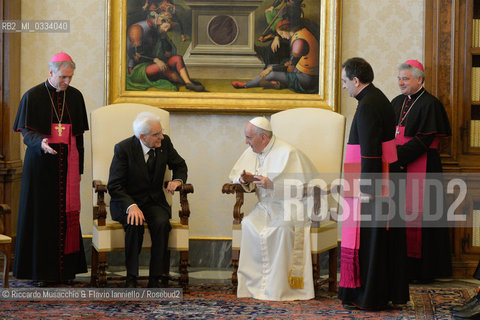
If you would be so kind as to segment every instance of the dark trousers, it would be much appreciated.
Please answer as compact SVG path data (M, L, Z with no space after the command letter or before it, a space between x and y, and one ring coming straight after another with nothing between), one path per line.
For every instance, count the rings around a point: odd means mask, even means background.
M476 270L473 276L475 279L480 280L480 260L477 266Z
M168 274L169 259L168 244L169 233L171 229L169 221L169 212L165 207L158 205L151 205L140 208L142 211L149 229L152 243L149 272L149 276L153 278L157 278ZM126 214L123 222L125 233L125 257L126 261L127 275L132 276L138 276L139 261L139 257L142 247L144 232L144 225L137 225L127 224L127 216Z

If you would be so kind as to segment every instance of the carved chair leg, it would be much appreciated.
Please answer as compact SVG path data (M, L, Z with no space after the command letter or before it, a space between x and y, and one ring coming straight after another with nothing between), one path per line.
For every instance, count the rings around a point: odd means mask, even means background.
M5 252L1 252L3 253L4 262L3 275L3 287L5 288L9 288L9 282L8 282L10 267L10 261L11 259L10 250L8 247Z
M236 294L238 283L238 274L237 276L239 259L240 250L232 250L232 260L230 266L233 267L232 277L233 293Z
M329 291L334 292L338 291L337 290L337 250L338 250L335 246L335 248L329 250L329 276L330 280L329 285Z
M9 273L11 269L12 258L12 254L11 249L13 247L10 246L7 251L7 255L6 264L7 265L6 272L5 288L9 288Z
M106 260L106 252L101 252L99 253L98 254L98 267L97 271L98 287L106 287L107 283L107 280L106 271L108 267L108 264Z
M99 253L98 252L94 246L92 246L91 268L91 275L90 284L93 288L94 287L98 286L98 257Z
M179 271L180 275L179 284L183 289L184 293L188 293L189 291L189 281L188 266L190 266L188 258L188 251L181 251L180 254L180 258Z
M318 283L320 275L319 258L319 254L317 253L312 253L312 265L313 279L314 289L316 290L318 286Z

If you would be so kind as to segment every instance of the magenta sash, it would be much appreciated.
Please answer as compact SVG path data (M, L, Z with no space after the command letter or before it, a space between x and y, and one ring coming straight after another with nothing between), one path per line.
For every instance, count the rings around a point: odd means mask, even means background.
M421 258L422 254L421 250L422 246L422 225L424 198L424 185L426 176L427 154L426 152L414 161L407 165L407 177L405 195L405 205L407 244L407 256L413 258ZM414 138L404 136L405 131L405 127L401 126L397 126L396 129L398 133L395 139L397 145L402 145ZM431 148L438 148L438 138L435 138L430 147Z
M342 236L341 247L341 275L339 284L341 287L352 288L361 287L359 260L360 232L360 213L361 205L358 197L344 197L343 202Z
M76 137L71 134L71 124L61 124L62 129L57 130L60 124L53 123L51 129L51 136L44 136L48 139L48 143L59 144L66 144L68 147L68 164L66 184L66 212L67 226L64 253L69 254L80 250L80 223L79 219L81 206L80 201L80 185L79 162L79 156L76 144Z
M345 182L344 186L348 184L349 190L344 190L343 203L342 235L341 250L341 276L339 286L349 288L361 287L361 283L359 261L361 203L358 197L360 192L358 182L360 178L361 168L361 152L360 145L347 144L344 168L344 174ZM388 184L389 174L389 164L397 161L395 140L391 140L382 143L382 177L387 182L382 184L382 197L389 194Z

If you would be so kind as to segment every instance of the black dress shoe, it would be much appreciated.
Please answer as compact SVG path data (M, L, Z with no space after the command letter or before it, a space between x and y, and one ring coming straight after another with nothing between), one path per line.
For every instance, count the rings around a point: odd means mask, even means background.
M411 284L430 284L434 282L434 279L410 279L409 282Z
M169 278L167 277L162 277L161 280L161 288L168 288L169 286Z
M465 303L465 304L457 306L452 307L451 310L451 311L456 312L458 312L466 310L474 306L478 303L479 299L478 293L477 295L476 295Z
M44 288L56 286L59 282L55 281L34 281L33 284L35 287L39 287Z
M480 301L477 300L476 304L465 310L457 312L454 312L453 315L455 318L462 319L480 319Z
M358 310L358 308L354 305L350 303L342 303L343 308L347 310Z
M148 282L147 287L150 288L160 288L160 281L158 277L153 278L151 277Z
M133 276L127 275L125 286L127 288L136 288L137 286L137 280L136 276Z
M348 302L342 302L342 305L344 309L349 310L353 310L372 311L379 311L387 309L391 308L387 305L383 305L370 307L366 307L360 306L354 303Z

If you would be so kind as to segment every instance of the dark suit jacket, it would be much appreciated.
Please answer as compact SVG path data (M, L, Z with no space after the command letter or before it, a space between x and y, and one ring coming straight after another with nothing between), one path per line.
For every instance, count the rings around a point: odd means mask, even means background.
M152 181L150 180L140 140L134 136L126 139L115 145L114 154L110 168L108 185L107 187L111 197L110 207L112 218L117 221L122 221L126 215L126 210L130 205L135 203L141 208L146 205L153 204L165 206L170 213L171 211L165 197L163 185L166 165L173 171L173 179L181 179L185 184L187 177L187 167L185 161L177 152L174 148L169 137L165 135L160 148L155 148L156 156L156 163L154 177Z

